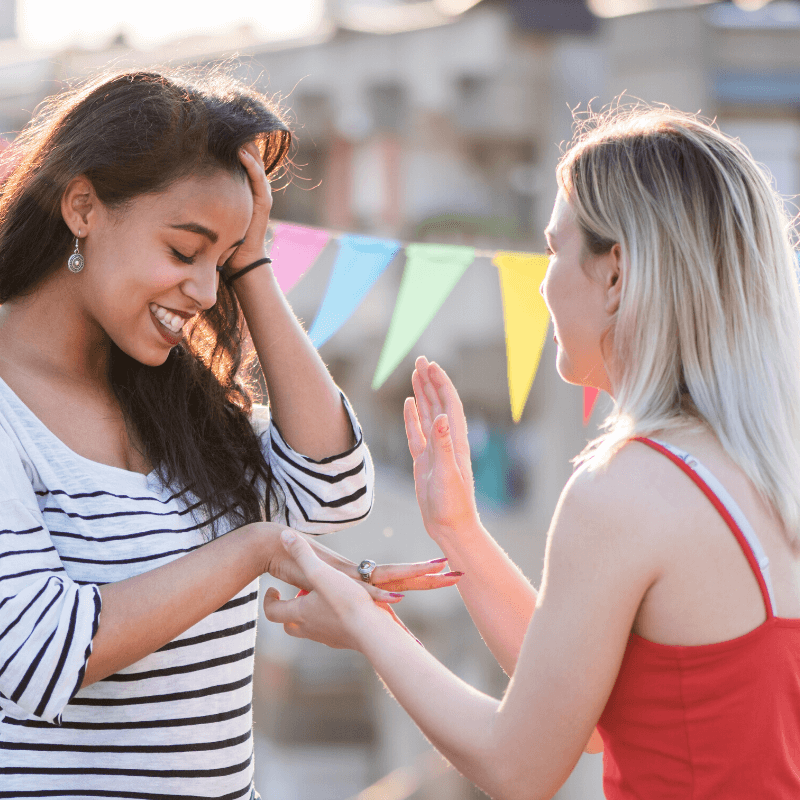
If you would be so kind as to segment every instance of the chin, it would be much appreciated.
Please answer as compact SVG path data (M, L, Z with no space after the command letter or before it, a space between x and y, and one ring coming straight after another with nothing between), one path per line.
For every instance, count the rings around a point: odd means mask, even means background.
M582 364L578 370L567 357L564 351L560 348L556 364L557 371L562 380L569 384L591 388L596 388L603 391L609 391L605 368L597 363Z
M161 349L161 348L130 355L145 366L156 367L163 365L167 360L173 348L168 348Z
M560 350L556 363L556 368L559 376L564 382L575 385L582 385L581 381L576 375L570 363L564 356L562 350Z
M132 347L126 346L116 343L118 348L132 359L145 366L156 367L163 365L166 361L172 348L152 348Z
M559 375L563 381L569 384L577 386L589 386L586 382L573 375L569 374L565 374L559 370Z
M162 366L166 361L170 352L168 352L160 357L153 356L149 358L136 358L137 361L145 366L154 367Z

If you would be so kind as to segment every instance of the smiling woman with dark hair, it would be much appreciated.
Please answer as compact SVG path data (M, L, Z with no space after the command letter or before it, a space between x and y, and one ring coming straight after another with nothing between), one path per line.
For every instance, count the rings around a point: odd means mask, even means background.
M277 543L286 524L316 535L363 520L372 504L373 470L356 418L282 296L263 249L271 201L269 178L285 163L291 136L280 112L267 98L217 72L178 76L142 71L104 77L49 101L12 147L16 163L0 198L0 608L0 797L248 798L252 793L252 684L258 576L265 571L307 590L311 587ZM443 565L378 566L367 589L379 601L396 602L398 589L451 585L457 577L432 575ZM248 329L265 377L271 408L255 406L241 377ZM358 581L355 564L314 543L320 557Z

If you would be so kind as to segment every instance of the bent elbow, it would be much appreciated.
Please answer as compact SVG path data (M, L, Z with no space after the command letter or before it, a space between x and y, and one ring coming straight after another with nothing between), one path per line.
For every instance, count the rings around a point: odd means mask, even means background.
M523 780L506 783L497 793L492 795L494 800L551 800L558 793L558 788L542 791L542 789L536 785L536 781L528 778Z
M551 774L537 774L532 770L530 760L523 763L511 763L498 759L496 763L498 767L494 776L495 780L494 791L488 792L494 800L552 800L557 794L569 772L560 779Z

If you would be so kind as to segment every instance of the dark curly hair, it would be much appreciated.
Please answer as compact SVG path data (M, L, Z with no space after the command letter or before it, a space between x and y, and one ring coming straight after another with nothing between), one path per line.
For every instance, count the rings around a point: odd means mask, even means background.
M87 176L104 205L124 212L125 203L142 194L161 192L183 177L223 170L245 177L237 152L246 142L258 142L269 175L284 168L292 136L281 110L267 97L233 79L226 70L217 68L170 74L159 71L133 71L101 76L45 101L3 157L15 163L0 193L0 303L32 292L66 260L73 237L61 215L60 202L69 182L78 175ZM208 519L212 538L219 533L218 522L227 514L238 524L270 518L280 500L271 471L249 417L253 401L247 378L254 353L247 343L243 314L234 293L222 281L215 306L199 315L162 366L144 366L112 344L108 375L130 431L134 432L164 485L190 491L200 502L201 513Z

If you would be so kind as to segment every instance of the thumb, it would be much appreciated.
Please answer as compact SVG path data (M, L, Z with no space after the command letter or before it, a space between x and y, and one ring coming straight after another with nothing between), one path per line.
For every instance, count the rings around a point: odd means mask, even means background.
M322 563L308 543L296 532L292 530L284 530L281 534L281 544L288 554L292 558L309 581L313 584L313 576L318 570Z
M304 575L310 588L332 606L342 608L342 603L356 596L358 600L367 599L374 594L377 601L395 603L404 595L371 586L366 586L360 581L356 581L323 561L317 554L307 540L299 532L286 528L280 535L282 546ZM308 593L301 590L297 598Z

